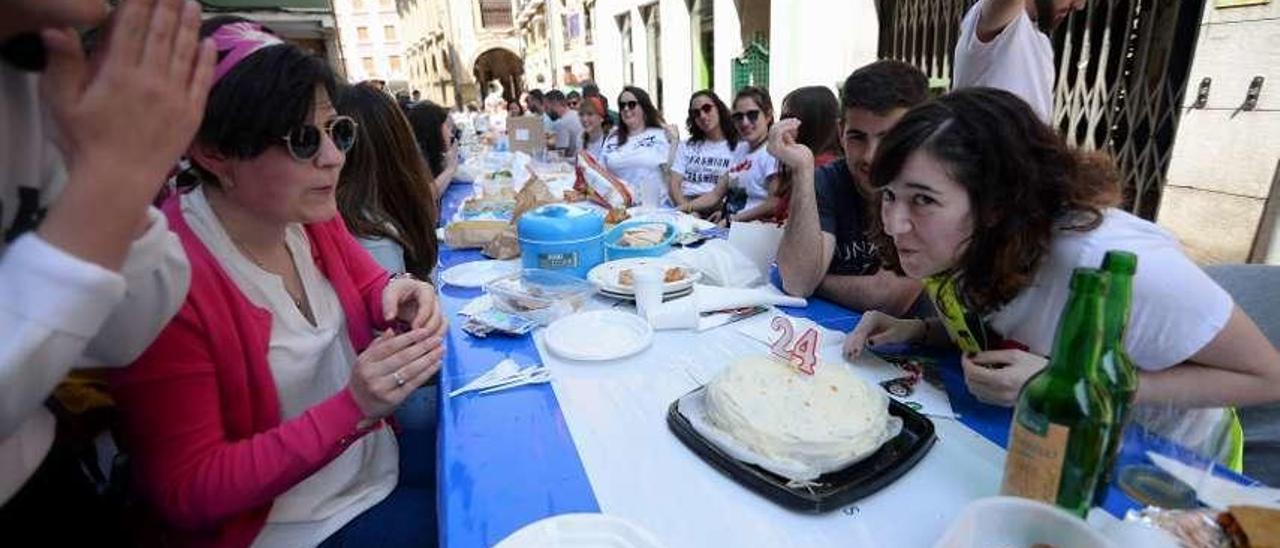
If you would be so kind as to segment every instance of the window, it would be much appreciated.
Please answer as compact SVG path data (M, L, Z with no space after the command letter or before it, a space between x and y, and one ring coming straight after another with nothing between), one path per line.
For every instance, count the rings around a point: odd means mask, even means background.
M510 28L512 25L511 0L480 0L481 19L482 27L486 29L497 28Z
M713 0L695 0L692 7L690 24L691 36L691 41L694 45L693 51L694 83L696 89L711 88L714 84L714 51Z
M398 74L402 72L402 62L400 56L391 56L389 59L389 65L391 73Z
M397 35L395 26L391 25L385 25L383 28L385 40L389 41L393 41L397 40Z
M594 41L594 21L593 14L595 10L595 6L594 2L584 4L583 21L584 19L584 37L585 45L591 46Z
M371 57L364 57L362 60L362 66L365 73L366 77L371 77L375 75L376 71L374 59Z
M358 40L362 42L366 42L370 40L369 31L367 27L361 26L357 28L357 36Z
M660 44L661 31L659 10L657 2L640 8L645 25L648 54L647 62L649 67L648 74L647 89L655 96L658 109L664 108L663 93L662 60Z
M629 11L616 16L622 40L622 61L624 85L634 85L634 72L631 17Z

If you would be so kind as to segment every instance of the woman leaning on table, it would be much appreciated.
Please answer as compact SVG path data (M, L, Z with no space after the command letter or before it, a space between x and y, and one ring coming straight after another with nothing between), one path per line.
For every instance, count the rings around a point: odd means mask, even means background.
M966 385L979 400L1010 407L1027 378L1044 367L1069 290L1070 274L1075 267L1098 267L1108 249L1136 252L1140 262L1133 283L1132 311L1124 345L1141 373L1137 403L1184 410L1176 424L1163 425L1162 433L1185 443L1199 443L1210 430L1235 417L1221 407L1280 401L1280 355L1230 297L1185 255L1175 238L1159 227L1114 207L1119 200L1118 179L1107 159L1072 150L1015 95L986 87L957 91L913 109L884 139L873 164L870 181L880 194L877 235L886 266L923 282L944 317L978 319L954 327L938 319L900 319L876 312L867 313L845 342L846 353L856 356L866 346L909 341L960 346ZM967 330L1001 342L976 349L962 334ZM780 143L784 155L808 152ZM1221 447L1223 455L1238 449Z
M392 279L351 236L338 215L334 195L343 163L356 135L354 121L335 112L330 99L336 87L335 76L322 60L285 43L258 24L230 16L206 20L201 34L214 39L220 56L202 124L190 151L201 182L193 191L171 198L163 208L192 262L191 292L175 318L135 364L112 380L134 473L148 511L155 514L152 540L194 546L312 546L341 541L359 546L377 536L397 545L432 545L435 541L433 490L405 484L396 435L382 422L440 367L444 321L431 285L408 278ZM394 336L386 327L399 319L408 331Z

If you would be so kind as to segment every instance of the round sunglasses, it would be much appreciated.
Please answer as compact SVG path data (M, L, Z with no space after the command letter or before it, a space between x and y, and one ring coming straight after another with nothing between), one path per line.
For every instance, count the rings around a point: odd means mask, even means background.
M328 135L338 150L344 154L352 148L356 139L357 122L349 116L336 116L323 124L323 131L314 125L304 124L295 127L282 137L287 149L292 157L299 161L310 161L318 154L322 144L322 133Z
M735 112L731 114L732 121L737 124L743 124L744 119L753 124L757 123L762 111L757 109L753 109L745 112Z
M700 113L705 114L709 114L717 108L714 105L709 103L703 103L700 107L692 108L688 109L689 117L696 118Z

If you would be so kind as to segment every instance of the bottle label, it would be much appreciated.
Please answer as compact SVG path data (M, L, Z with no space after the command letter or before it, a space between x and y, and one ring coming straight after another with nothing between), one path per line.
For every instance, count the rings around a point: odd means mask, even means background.
M1038 413L1025 409L1019 412L1012 425L1001 493L1055 504L1057 499L1070 431L1069 427L1049 422L1048 418Z

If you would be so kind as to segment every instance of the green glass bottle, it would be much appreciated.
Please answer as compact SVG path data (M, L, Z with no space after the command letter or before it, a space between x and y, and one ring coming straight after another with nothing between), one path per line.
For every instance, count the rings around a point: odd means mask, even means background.
M1109 399L1112 413L1112 424L1103 460L1102 477L1096 490L1095 503L1101 505L1109 484L1113 481L1115 463L1125 428L1129 421L1132 405L1138 386L1138 373L1124 347L1125 333L1130 314L1133 277L1136 271L1138 257L1134 254L1126 251L1112 250L1106 253L1101 268L1110 275L1109 289L1105 301L1104 338L1097 380Z
M1071 281L1071 294L1060 320L1048 365L1029 380L1019 395L1012 422L1001 494L1040 500L1063 508L1083 518L1089 510L1100 472L1111 419L1109 402L1096 381L1104 334L1104 299L1107 293L1109 275L1096 269L1076 268Z

